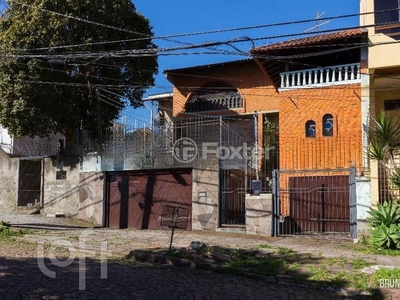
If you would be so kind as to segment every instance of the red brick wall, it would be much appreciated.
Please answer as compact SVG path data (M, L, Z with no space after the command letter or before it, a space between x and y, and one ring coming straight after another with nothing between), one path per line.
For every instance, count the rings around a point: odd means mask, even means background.
M174 75L174 85L173 108L174 116L180 116L184 110L185 104L196 87L200 87L210 82L223 80L236 87L244 100L244 108L235 110L212 112L208 114L220 115L251 114L255 112L263 113L279 111L279 168L284 169L302 169L347 167L351 165L361 166L362 157L361 128L360 84L330 86L326 87L297 89L278 92L267 75L254 63L245 63L241 65L220 66L196 70L196 74ZM325 114L332 114L335 121L335 132L333 137L322 137L322 119ZM305 138L305 123L309 120L315 120L317 127L317 138ZM259 128L259 143L262 143L262 115L258 118ZM205 115L205 111L198 114Z
M359 84L352 84L309 89L298 89L282 92L279 109L279 123L280 168L287 169L302 169L327 168L348 167L352 164L360 167L362 162L361 104L360 96L361 92ZM334 137L323 137L323 124L322 119L325 114L331 114L334 118ZM308 120L313 120L316 124L316 138L305 138L305 125Z

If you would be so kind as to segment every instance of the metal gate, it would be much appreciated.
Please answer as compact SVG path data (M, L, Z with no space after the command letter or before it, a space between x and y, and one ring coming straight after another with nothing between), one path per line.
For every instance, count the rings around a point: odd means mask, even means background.
M43 176L42 165L43 159L19 159L19 169L18 192L18 206L32 206L37 205L41 203L42 189Z
M220 169L220 181L221 185L220 190L220 214L221 226L231 225L240 226L245 225L245 175L243 170L239 169Z
M273 171L273 224L275 236L294 235L310 235L337 234L350 235L350 237L355 238L357 234L356 223L356 203L355 168L350 168L346 169L322 170L293 170L289 171L277 170Z

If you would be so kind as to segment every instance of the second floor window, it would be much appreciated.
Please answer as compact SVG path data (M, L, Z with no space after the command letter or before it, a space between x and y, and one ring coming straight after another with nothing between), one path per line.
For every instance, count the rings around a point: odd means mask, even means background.
M315 121L311 120L309 120L308 122L307 120L305 127L305 131L306 137L316 137L316 125Z
M214 83L206 85L198 89L194 92L190 98L186 103L185 111L190 112L195 112L206 111L221 110L238 109L243 107L243 99L237 90L237 89L223 82L214 82Z
M332 115L331 114L327 114L323 116L323 135L326 136L333 136L334 134L334 120Z

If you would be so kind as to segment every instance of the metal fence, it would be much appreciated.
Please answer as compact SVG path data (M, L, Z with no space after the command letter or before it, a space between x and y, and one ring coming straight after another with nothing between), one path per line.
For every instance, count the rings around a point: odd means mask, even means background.
M356 218L355 167L347 169L307 170L274 171L273 180L273 207L274 229L275 235L301 235L342 234L356 237L357 232L356 227L357 222Z
M188 167L194 167L218 164L222 169L236 168L245 169L248 153L243 153L243 144L251 149L252 142L246 142L243 133L236 131L241 127L232 128L232 124L224 122L219 118L203 117L201 118L178 119L173 122L159 126L135 128L122 124L116 124L108 130L102 145L102 170L110 171ZM86 154L97 149L94 141L85 143L92 146L84 147ZM239 153L235 153L234 149L240 149ZM251 137L251 141L255 140Z

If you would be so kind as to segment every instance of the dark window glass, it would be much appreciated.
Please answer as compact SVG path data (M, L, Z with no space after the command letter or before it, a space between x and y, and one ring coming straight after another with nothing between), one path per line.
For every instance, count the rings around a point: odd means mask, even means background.
M310 120L308 122L307 120L305 127L305 131L306 137L316 137L316 123L314 121Z
M390 9L398 9L399 7L399 1L397 0L376 0L374 1L375 11L375 23L378 24L399 21L399 11L397 10L393 10ZM378 12L381 11L385 11L383 10L392 10L384 12Z
M334 134L334 120L332 115L330 114L325 114L323 118L323 135L326 136L333 136Z
M385 100L384 103L384 110L400 110L400 99L397 99L393 100Z

